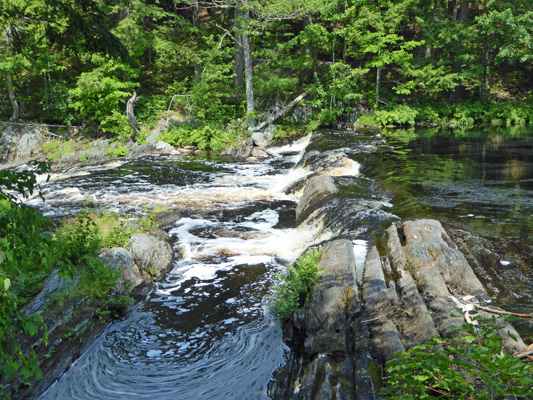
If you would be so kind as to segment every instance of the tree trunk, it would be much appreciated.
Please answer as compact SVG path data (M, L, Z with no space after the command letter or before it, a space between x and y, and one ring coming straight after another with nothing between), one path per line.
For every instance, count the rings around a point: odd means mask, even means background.
M18 121L20 117L20 110L18 102L16 98L15 88L13 82L13 77L11 71L7 69L6 73L7 77L7 89L9 97L12 107L13 111L13 115L8 119L11 121ZM12 43L11 28L9 26L4 28L3 32L8 54L10 53L10 48Z
M241 9L235 8L235 20L234 25L238 34L237 33L234 46L236 51L235 55L234 80L234 88L237 93L237 89L244 86L244 49L243 44L242 23L241 19L243 14Z
M13 84L11 72L7 71L7 88L11 104L12 104L13 111L13 115L11 116L9 120L15 122L13 121L18 121L20 117L19 112L19 105L16 99L16 97Z
M199 29L200 27L200 19L199 12L198 3L196 2L193 7L192 21L194 27ZM202 69L200 64L199 63L195 63L194 68L194 78L196 82L200 82Z
M135 91L132 96L127 102L126 114L127 116L128 121L134 132L134 135L137 135L140 131L140 127L134 115L134 107L140 96L138 98Z
M246 87L247 114L253 113L254 109L254 98L253 79L253 75L252 54L249 39L249 35L247 31L247 24L249 17L249 10L245 8L244 13L244 27L245 31L243 34L244 60L244 71Z
M458 19L463 22L467 20L468 16L469 0L456 0L453 12L452 19L455 21L457 18L457 1L460 1ZM460 74L462 70L462 61L457 59L462 51L462 46L457 42L454 51L454 55L456 59L452 66L452 72L455 73ZM459 82L455 88L451 96L450 95L450 100L454 101L458 101L463 97L464 93L464 86ZM460 27L457 28L460 29Z

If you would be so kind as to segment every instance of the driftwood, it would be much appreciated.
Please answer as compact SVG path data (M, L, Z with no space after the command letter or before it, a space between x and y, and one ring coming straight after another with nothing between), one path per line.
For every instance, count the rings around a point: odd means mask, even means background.
M500 315L505 315L514 316L520 318L524 318L533 319L533 315L531 314L526 314L510 312L500 309L496 309L474 304L474 307L480 310Z
M134 115L134 107L140 96L137 97L136 92L134 92L132 96L127 102L126 114L127 116L128 121L133 130L135 134L139 133L141 129Z
M525 357L531 360L533 360L533 357L530 356L533 355L533 344L531 344L525 349L519 352L514 354L515 357L521 358Z
M307 95L306 91L297 97L286 106L279 110L275 112L266 120L258 125L249 129L253 132L260 131L267 126L271 124L276 120L288 112L300 101Z

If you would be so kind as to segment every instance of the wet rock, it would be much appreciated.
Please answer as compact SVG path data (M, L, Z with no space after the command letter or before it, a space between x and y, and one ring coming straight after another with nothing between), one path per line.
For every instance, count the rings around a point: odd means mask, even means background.
M130 244L130 248L133 258L141 273L146 273L154 277L158 277L166 273L172 267L173 252L172 248L166 241L144 234L135 234L131 236Z
M262 148L258 147L253 147L252 150L251 155L252 157L261 158L266 158L270 157L270 154Z
M332 177L328 176L317 176L310 178L306 185L302 196L296 209L296 217L297 223L301 222L318 207L318 203L326 196L336 192L337 188Z

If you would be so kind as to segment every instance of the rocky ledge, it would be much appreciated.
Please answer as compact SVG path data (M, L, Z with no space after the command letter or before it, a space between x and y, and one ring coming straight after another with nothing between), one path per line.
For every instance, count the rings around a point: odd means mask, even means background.
M438 220L426 219L391 223L384 236L380 250L375 246L370 247L366 254L363 276L358 276L353 243L346 239L338 239L325 244L320 264L321 272L307 305L282 323L285 340L292 350L288 364L276 373L275 380L270 387L270 395L275 399L377 399L374 388L380 386L383 365L394 357L396 351L409 349L435 336L448 337L455 334L453 329L466 323L462 316L452 316L458 307L467 310L473 305L488 299L487 291L474 273L466 258ZM337 191L333 179L322 177L308 182L298 208L303 218L322 206L322 199ZM505 348L510 352L519 352L527 347L511 324L501 322L501 333ZM479 310L481 318L490 318L489 314Z
M78 358L102 335L108 324L107 314L119 317L126 315L136 303L142 301L154 286L156 280L161 280L173 266L174 252L169 243L169 236L164 230L152 228L150 234L132 234L128 249L120 247L103 250L99 258L111 268L123 271L115 290L104 306L99 300L88 298L75 292L77 278L70 281L59 277L56 271L46 280L41 291L22 311L28 314L36 313L41 315L48 329L49 345L45 347L40 338L33 337L32 341L24 344L27 349L33 348L37 355L43 376L42 380L32 382L31 386L22 385L18 386L12 385L10 394L13 399L36 399ZM178 213L165 212L161 217L162 222L175 221ZM134 302L122 302L123 296L133 298Z

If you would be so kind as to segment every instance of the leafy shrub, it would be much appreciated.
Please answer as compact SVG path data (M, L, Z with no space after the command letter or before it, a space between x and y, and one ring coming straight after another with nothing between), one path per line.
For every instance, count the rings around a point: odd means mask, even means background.
M375 112L375 120L379 126L404 125L414 125L418 114L417 110L409 106L404 104L399 104L388 110L379 110Z
M318 249L308 249L299 259L296 264L296 269L293 265L287 267L289 271L286 275L277 275L280 282L273 287L271 297L273 311L279 319L290 317L296 310L304 305L308 300L311 289L318 277L319 269L318 264L322 255L322 250Z
M20 203L18 197L28 197L37 189L35 173L46 173L49 165L39 162L35 170L22 172L0 171L0 369L0 397L3 397L5 388L3 384L5 378L11 379L16 376L24 382L34 376L40 378L42 374L38 366L34 351L30 349L26 354L22 352L20 342L24 337L38 335L40 328L43 341L47 344L47 331L41 317L37 315L26 315L19 312L19 305L22 304L38 290L40 281L55 265L56 253L52 236L41 231L50 221L33 209Z
M181 125L174 129L168 131L161 136L161 140L169 143L175 146L182 146L193 145L201 149L210 149L214 151L219 151L225 148L236 136L236 131L221 128L214 124L206 123L196 128L186 124Z
M388 387L382 389L380 396L389 399L432 399L436 397L451 399L475 399L482 400L510 398L530 398L533 388L533 366L509 354L504 351L496 320L494 318L490 320L480 320L480 325L464 324L458 337L442 339L438 337L431 339L423 345L417 346L405 352L397 352L395 359L389 361L386 366Z
M111 155L116 158L122 157L126 155L127 154L129 150L127 146L123 145L119 145L111 151L110 150L110 155Z

